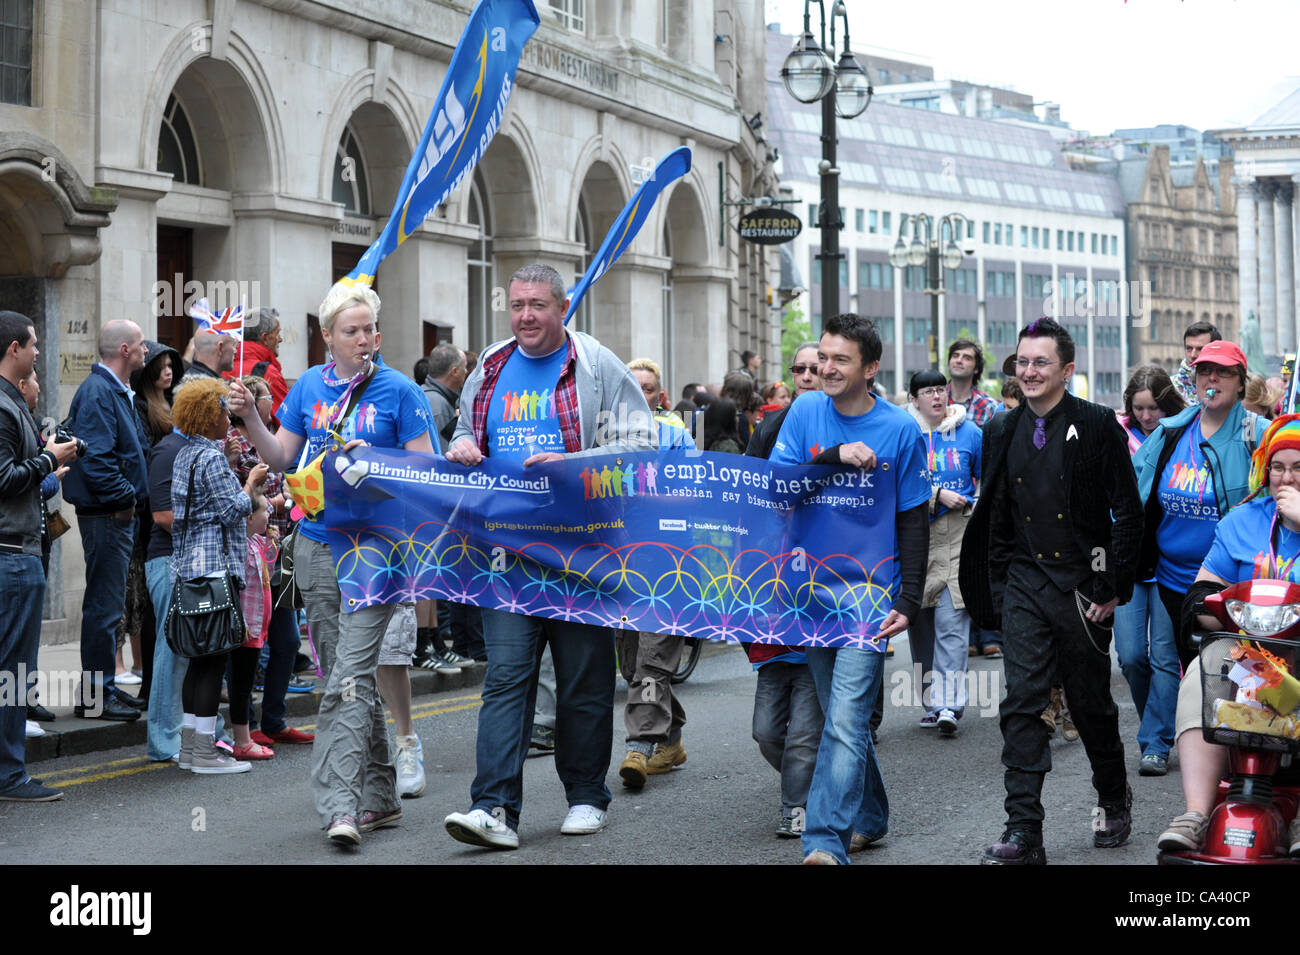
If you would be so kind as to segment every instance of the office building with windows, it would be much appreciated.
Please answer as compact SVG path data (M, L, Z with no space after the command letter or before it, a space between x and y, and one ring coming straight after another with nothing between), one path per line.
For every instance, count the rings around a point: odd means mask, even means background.
M880 382L892 393L904 388L912 373L927 367L932 317L925 267L892 268L889 253L900 238L910 245L917 213L939 218L958 212L969 220L958 235L943 231L938 239L971 249L956 270L944 270L945 294L940 297L939 340L943 348L956 337L973 337L985 344L988 377L995 377L1002 358L1014 350L1019 328L1044 313L1069 326L1077 342L1075 389L1102 403L1118 404L1125 384L1127 289L1124 204L1114 178L1070 169L1050 129L875 102L855 120L838 120L839 210L828 210L841 220L840 307L875 318L885 344ZM781 152L780 174L783 185L793 190L805 228L795 241L794 255L813 292L801 301L820 328L820 109L798 103L781 89L778 72L792 39L768 37L770 121Z

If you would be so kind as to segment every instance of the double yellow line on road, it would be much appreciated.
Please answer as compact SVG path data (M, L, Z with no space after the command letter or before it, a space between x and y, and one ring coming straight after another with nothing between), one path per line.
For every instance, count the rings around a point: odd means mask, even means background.
M37 774L43 784L55 788L63 788L175 767L171 761L154 761L138 756L85 766ZM455 697L419 705L412 706L412 720L475 708L482 705L481 697L475 695ZM315 730L315 724L296 727L304 731ZM386 722L395 722L390 715Z

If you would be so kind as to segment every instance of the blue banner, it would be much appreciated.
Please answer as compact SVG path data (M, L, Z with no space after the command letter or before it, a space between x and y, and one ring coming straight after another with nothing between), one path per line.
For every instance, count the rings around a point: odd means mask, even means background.
M614 222L584 275L568 294L569 308L565 318L566 325L590 287L609 269L635 238L662 191L668 185L687 173L691 167L691 153L689 147L681 146L668 153L658 164L651 175L634 194Z
M718 640L816 646L884 647L877 634L898 589L894 541L894 481L875 482L895 464L883 459L874 470L783 465L737 455L673 451L591 455L525 468L514 462L487 460L471 469L432 454L362 447L326 460L326 520L345 610L386 602L443 599L514 612L625 629L692 635Z
M420 141L405 174L386 227L342 283L372 285L380 262L418 229L427 216L454 191L482 157L498 129L513 88L513 81L522 50L540 22L533 0L481 0L474 9L450 61L448 71Z

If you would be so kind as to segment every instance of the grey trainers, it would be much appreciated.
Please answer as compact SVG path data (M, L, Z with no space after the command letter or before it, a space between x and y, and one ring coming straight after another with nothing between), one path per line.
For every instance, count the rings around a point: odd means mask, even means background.
M181 769L188 770L192 768L192 759L194 743L195 729L192 727L183 727L181 733L181 747L178 759L178 764Z
M1186 851L1197 852L1202 848L1210 820L1200 812L1190 811L1176 817L1158 839L1158 848L1165 851Z
M195 732L191 765L190 770L197 774L231 774L248 772L251 768L250 762L240 761L216 748L214 735Z

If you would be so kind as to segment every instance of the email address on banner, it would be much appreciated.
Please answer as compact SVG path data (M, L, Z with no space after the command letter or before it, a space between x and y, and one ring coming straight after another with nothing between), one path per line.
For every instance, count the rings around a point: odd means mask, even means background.
M624 529L623 519L615 521L591 522L583 525L526 524L507 522L484 521L484 528L490 532L498 530L519 531L541 531L553 533L593 533L600 530Z

